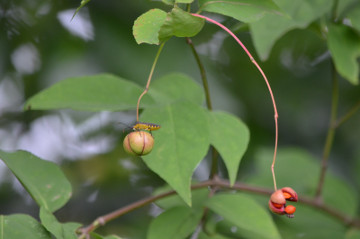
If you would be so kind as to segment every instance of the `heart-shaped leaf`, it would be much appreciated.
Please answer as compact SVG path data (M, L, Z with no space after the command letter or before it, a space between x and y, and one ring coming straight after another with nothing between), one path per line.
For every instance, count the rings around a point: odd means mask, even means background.
M72 191L70 183L57 165L52 162L43 160L35 156L28 152L22 151L18 151L11 153L5 152L0 150L0 157L2 160L13 173L33 198L39 206L41 206L52 212L60 208L68 201L71 196Z
M141 15L134 23L133 30L133 34L138 44L144 43L153 44L159 44L169 39L173 36L180 37L192 37L196 35L202 28L204 24L204 19L193 16L189 13L176 6L168 14L161 10L157 9L153 9Z
M159 37L160 41L165 41L173 36L180 37L192 37L199 33L204 25L205 20L194 16L178 7L174 7L171 12L167 14L166 20L162 26L159 33Z
M79 228L82 224L69 222L70 223L60 223L52 213L43 207L40 207L40 218L42 223L47 230L53 234L56 238L57 239L77 239L77 236L75 232L77 228Z
M161 27L165 22L166 21L167 13L159 9L151 9L137 18L134 23L133 30L133 34L137 43L139 44L144 43L154 44L158 44L160 43L159 38L159 31Z
M351 10L348 14L348 17L351 22L351 24L356 30L360 32L360 3L358 2L357 2L358 4L354 7Z
M27 109L43 110L68 108L76 110L93 111L107 110L112 111L136 109L137 100L143 89L134 83L109 74L101 74L99 75L89 76L69 78L61 81L46 89L32 97L26 102L25 107ZM148 95L144 95L141 106L144 107L151 105L153 101Z
M333 4L333 0L294 0L290 1L286 0L273 0L286 14L282 16L280 15L266 15L258 21L250 23L250 27L255 47L257 52L262 60L266 60L270 53L271 49L277 40L290 30L297 28L305 28L312 22L331 10Z
M338 25L330 24L328 27L329 30L328 35L328 45L335 64L336 69L340 75L346 79L353 84L358 84L359 74L359 64L356 58L360 57L360 36L354 32L354 30L344 25Z
M206 154L209 147L209 138L207 118L203 108L198 105L185 100L182 100L163 107L145 110L141 117L141 121L159 124L161 125L161 129L153 133L155 140L155 144L152 152L148 155L143 157L144 161L150 169L156 173L166 181L182 198L188 205L191 205L191 194L190 187L192 175L196 167Z
M175 0L176 3L187 3L188 4L193 2L195 0Z
M205 98L203 90L200 85L186 75L179 73L171 73L153 81L150 88L149 93L155 101L159 104L168 104L172 101L177 101L181 99L186 99L192 102L200 105L204 103Z
M33 239L50 239L52 238L49 232L35 219L28 215L22 214L15 214L7 216L0 215L0 239L16 239L20 238Z
M282 10L271 0L228 0L222 1L204 0L200 0L200 10L205 11L217 13L232 17L240 21L248 23L251 22L256 21L260 19L267 14L275 14L282 15Z
M242 230L244 234L248 234L246 238L267 238L272 239L281 238L279 233L268 211L266 210L255 201L249 197L242 194L218 194L210 198L206 205L213 211L221 216Z
M195 229L199 223L202 216L202 210L194 210L186 206L179 206L167 210L154 219L150 225L149 230L147 235L147 239L183 239L188 237Z
M236 179L237 174L239 166L241 159L247 148L249 141L250 136L249 131L245 124L235 117L227 113L223 112L209 112L210 141L211 144L215 147L222 157L224 161L229 174L230 184L233 185Z

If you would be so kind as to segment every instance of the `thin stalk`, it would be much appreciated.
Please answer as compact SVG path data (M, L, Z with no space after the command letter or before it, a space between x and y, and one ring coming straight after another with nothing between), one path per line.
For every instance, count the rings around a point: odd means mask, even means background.
M88 226L79 230L82 234L77 238L80 239L85 239L91 232L95 230L99 227L104 225L109 222L121 216L137 209L145 206L160 199L176 194L176 191L172 190L155 196L151 196L125 206L114 211L99 217L92 223ZM211 181L205 181L203 182L192 186L191 189L194 190L210 186L212 184Z
M245 52L249 57L251 61L256 67L261 74L266 83L267 86L270 94L273 105L274 111L275 133L275 142L273 160L272 159L271 169L274 187L275 192L277 189L276 180L274 168L276 160L277 151L278 143L278 114L275 99L271 88L268 80L265 74L261 68L250 53L242 42L236 36L233 32L226 27L220 23L210 18L197 14L191 14L193 15L204 19L212 23L217 25L230 34L237 42L243 49Z
M336 23L338 16L337 12L338 8L339 0L335 0L333 4L332 13L332 17L333 21L335 21Z
M203 86L206 100L206 104L209 111L213 110L210 94L209 86L207 78L205 69L197 52L191 39L190 38L186 38L187 43L190 47L198 66L200 73ZM217 175L218 169L218 154L217 150L213 147L212 148L212 163L211 165L210 178L216 177L214 176Z
M204 89L204 91L206 99L207 108L210 110L212 110L212 105L211 101L209 88L207 78L205 69L197 52L190 38L186 38L187 43L190 47L193 54L197 63L198 67L200 71L201 78Z
M340 126L352 117L360 108L360 101L358 101L349 111L349 112L344 115L344 116L337 120L336 124L333 126L336 128Z
M330 121L326 139L323 151L320 176L316 191L315 198L320 201L326 173L328 165L328 161L331 150L333 144L335 133L335 128L337 115L338 105L338 100L339 96L338 89L338 80L337 75L334 64L332 64L332 95L331 110Z
M87 238L90 233L98 228L115 219L137 209L147 205L160 199L171 196L177 193L173 190L154 196L151 196L130 204L104 215L99 217L92 223L88 226L78 230L81 235L77 238L82 239ZM210 187L214 187L226 189L231 190L236 190L248 192L268 196L274 192L272 190L264 188L256 187L242 183L235 183L232 187L229 181L221 179L217 177L216 178L192 185L191 188L193 190ZM326 205L311 198L305 197L300 197L299 202L303 204L308 205L316 209L320 210L350 226L354 226L356 228L360 228L360 222L359 218L352 218L338 210L332 207Z
M145 89L139 97L138 99L136 113L136 121L139 121L139 110L140 102L142 98L148 91L150 84L154 71L155 68L159 57L162 50L165 44L165 42L163 42L160 46L155 57L150 73L148 77L147 83Z
M186 11L190 13L191 11L191 4L187 4L186 7Z

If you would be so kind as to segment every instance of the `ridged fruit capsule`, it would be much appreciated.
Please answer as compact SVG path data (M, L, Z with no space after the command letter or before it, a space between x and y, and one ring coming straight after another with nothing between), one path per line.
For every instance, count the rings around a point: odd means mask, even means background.
M285 204L279 204L273 203L270 199L269 202L269 208L273 213L282 215L285 214Z
M132 155L136 155L140 156L148 154L151 152L154 144L154 139L150 133L143 131L135 131L130 133L124 138L123 145L125 151L130 154Z
M278 190L276 191L271 195L270 200L273 204L282 205L284 205L286 203L286 199L283 194L282 190Z
M296 210L296 207L291 205L286 206L286 201L298 201L298 197L297 193L291 188L289 187L285 187L283 188L278 190L273 193L270 198L269 203L269 209L273 212L281 215L286 214L289 218L293 218Z
M294 202L298 201L298 196L296 192L292 188L288 187L285 187L281 189L286 200L290 201L294 201Z

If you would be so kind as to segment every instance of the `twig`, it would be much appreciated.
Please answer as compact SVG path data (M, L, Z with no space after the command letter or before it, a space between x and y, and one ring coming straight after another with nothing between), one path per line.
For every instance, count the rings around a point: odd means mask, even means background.
M197 52L191 39L190 38L186 38L186 41L188 45L189 45L197 63L200 73L202 82L203 84L206 101L207 107L210 110L212 110L212 105L210 96L210 92L207 79L206 72L204 67Z
M160 199L176 194L177 193L173 190L154 196L151 196L128 205L121 208L105 215L99 217L92 223L90 225L79 230L80 234L79 239L83 239L87 237L90 233L99 227L104 225L110 221L134 210L147 205ZM246 183L235 183L232 187L229 182L229 181L221 179L217 177L216 178L192 185L191 189L194 190L202 188L211 187L215 187L243 191L263 195L270 195L274 192L270 189L257 187L245 184ZM321 210L346 224L346 225L353 226L360 229L360 220L357 218L352 219L352 218L338 210L313 199L308 197L300 197L299 202L317 209Z
M334 126L334 128L338 128L340 126L352 117L360 108L360 101L358 101L349 111L349 112L344 115L344 116L337 120Z
M164 46L165 42L163 42L160 46L155 57L151 70L149 75L145 89L139 97L138 99L136 113L136 120L138 123L139 119L139 108L141 99L148 91L153 74L154 70L161 52Z
M155 196L151 196L147 198L138 201L123 207L119 209L99 217L92 223L88 226L84 228L80 229L81 234L78 239L83 239L93 231L99 227L104 225L112 220L113 220L121 216L134 210L147 205L153 202L166 197L176 194L176 191L172 190ZM210 179L209 181L205 181L201 183L196 184L191 187L192 190L194 190L206 187L211 186L212 182Z
M274 188L275 192L277 189L274 168L276 160L277 151L278 139L278 114L274 96L268 80L266 76L261 68L250 53L242 42L236 36L233 32L226 27L220 23L210 18L197 14L191 14L193 15L204 19L212 23L217 25L230 34L238 43L249 57L251 61L256 67L261 74L265 81L269 91L273 105L274 111L275 131L275 142L273 160L271 165L271 169L273 180Z
M316 200L321 200L321 196L324 183L325 179L325 177L328 165L328 161L331 149L333 144L335 133L335 127L337 115L338 105L338 82L337 75L334 64L332 64L332 94L331 113L329 126L325 143L323 151L320 176L315 196Z

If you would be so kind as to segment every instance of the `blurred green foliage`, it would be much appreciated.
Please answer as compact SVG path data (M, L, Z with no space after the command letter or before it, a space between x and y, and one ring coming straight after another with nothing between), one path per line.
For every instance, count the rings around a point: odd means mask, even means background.
M111 115L111 120L104 120L100 114L69 111L22 111L24 102L42 90L67 78L106 72L130 80L144 87L157 47L150 45L138 45L132 35L133 22L143 13L155 7L168 12L171 8L158 1L132 0L128 1L92 1L79 11L74 19L69 21L80 3L75 1L62 1L58 2L21 0L2 0L0 7L0 148L6 150L24 148L37 155L58 161L73 186L73 197L66 206L55 214L61 220L89 223L98 216L139 199L164 182L149 170L141 160L129 158L124 153L121 146L124 127L119 126L117 122L127 123L134 121L134 111ZM292 23L284 16L272 15L262 19L273 24L265 29L271 31L272 27L280 31L271 36L254 22L249 27L230 18L219 17L223 24L234 28L251 52L256 53L266 62L260 62L272 85L278 107L280 131L279 146L296 146L308 151L284 151L279 157L279 167L281 183L295 185L300 192L311 195L314 190L313 185L319 172L314 165L319 165L329 121L331 96L331 61L327 44L312 21L306 22L300 15ZM241 181L260 182L263 187L269 182L270 164L269 149L273 144L273 115L271 103L265 84L248 58L236 44L215 26L207 24L201 33L192 39L202 58L208 75L214 108L232 113L240 117L249 127L251 140L238 174ZM341 201L346 207L345 212L360 215L358 201L360 181L358 174L360 167L360 153L358 146L360 127L360 114L355 114L349 121L338 129L330 159L331 176L325 193L339 190L352 197L348 200L328 198L330 204L341 207ZM184 39L173 38L166 44L153 77L158 78L174 71L185 73L196 79L200 78L195 61ZM3 166L1 170L0 209L1 214L26 213L37 216L37 207L17 185ZM103 234L119 233L125 237L144 238L151 219L158 212L155 206L133 212L97 230ZM83 129L78 135L57 133L61 143L50 144L56 151L44 143L52 140L36 127L42 119L49 119L52 115L68 128ZM289 238L310 224L307 215L314 213L311 208L299 206L298 210L302 212L291 226L285 218L275 219L285 238ZM339 115L346 113L360 97L360 88L341 78L340 83ZM318 226L311 228L308 238L343 235L346 228L321 213L315 212L314 220L321 221L321 227L332 227L329 233L322 234ZM359 6L349 1L339 1L339 15L349 12L349 18L358 30L357 20ZM329 1L315 1L324 7L324 12L311 12L316 20L332 7ZM76 151L72 154L65 153L71 148L66 142L75 148L86 149L86 154ZM40 128L56 128L54 121L44 121ZM111 137L109 145L101 148L100 139ZM354 230L347 232L348 238L355 238L359 233ZM195 174L198 179L206 178L199 167ZM225 221L219 228L227 231L231 226ZM254 38L261 33L266 33L253 42L248 29ZM281 29L274 22L273 18L284 24ZM308 175L304 180L299 180L305 170ZM254 173L260 169L265 171L259 176ZM342 180L331 181L334 174ZM225 164L221 172L226 175ZM96 124L88 124L92 118ZM349 49L350 55L356 51ZM356 53L351 62L356 61ZM278 4L286 1L273 1ZM13 215L22 218L26 215ZM310 162L301 163L309 158ZM360 32L351 32L357 36ZM47 146L47 152L41 149ZM96 145L97 150L90 150Z

